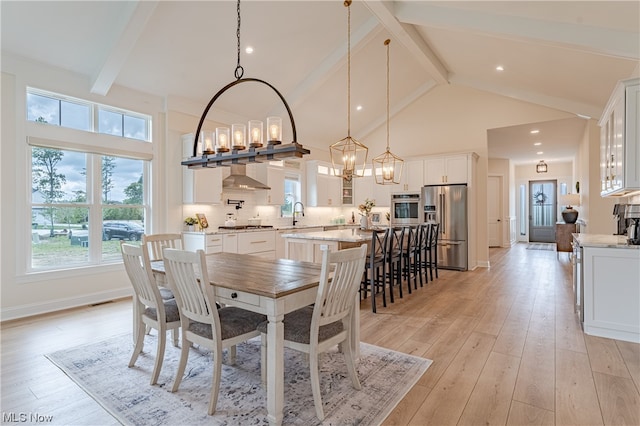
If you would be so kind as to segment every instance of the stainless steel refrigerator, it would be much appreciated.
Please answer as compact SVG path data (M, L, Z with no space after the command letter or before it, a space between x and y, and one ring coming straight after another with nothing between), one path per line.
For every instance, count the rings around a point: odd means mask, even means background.
M468 270L468 244L467 189L466 184L457 184L455 185L430 185L424 186L422 191L424 210L424 222L435 222L440 223L438 239L438 267L445 269Z

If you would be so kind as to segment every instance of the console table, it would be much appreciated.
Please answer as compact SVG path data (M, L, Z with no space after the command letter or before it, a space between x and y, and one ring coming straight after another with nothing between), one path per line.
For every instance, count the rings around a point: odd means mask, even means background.
M572 234L577 232L577 227L576 223L569 224L562 222L557 222L555 226L555 238L557 255L559 258L559 253L562 252L573 253L572 241L573 239Z

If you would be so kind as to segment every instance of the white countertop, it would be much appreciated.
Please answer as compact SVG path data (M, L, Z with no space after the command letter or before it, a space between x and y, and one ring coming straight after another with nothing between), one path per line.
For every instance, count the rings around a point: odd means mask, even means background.
M640 245L628 245L627 236L599 234L593 234L580 233L576 234L571 234L581 247L591 247L612 248L633 249L640 250Z
M338 226L349 228L359 227L359 224L352 224L347 223L343 224L319 224L289 225L277 225L270 228L259 228L237 229L219 229L216 227L210 227L202 231L183 231L182 234L195 234L200 235L205 234L209 235L216 234L220 234L252 232L277 231L297 230L301 230L313 228L335 227Z
M347 242L366 242L371 240L371 231L361 231L358 229L343 229L341 230L336 230L316 232L288 234L282 234L283 238L332 241Z

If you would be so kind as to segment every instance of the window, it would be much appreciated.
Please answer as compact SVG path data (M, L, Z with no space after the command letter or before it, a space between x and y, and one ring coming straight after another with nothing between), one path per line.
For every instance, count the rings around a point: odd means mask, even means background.
M524 236L526 234L528 222L527 215L527 202L526 185L520 185L519 190L520 219L520 235Z
M151 125L151 120L149 116L93 103L31 88L27 92L27 120L59 126L145 141L151 141L150 129ZM97 115L97 128L94 127L93 114Z
M27 121L35 121L73 129L61 138L57 132L51 132L51 139L44 139L40 127L36 137L29 134L38 124L27 126L31 165L28 178L32 185L30 201L31 231L30 253L26 257L26 270L31 272L90 266L121 261L120 240L132 241L138 244L145 231L145 219L148 215L148 179L152 146L130 141L150 136L151 117L136 113L105 108L101 105L29 89L27 93ZM102 117L101 111L109 112L105 125L109 135L86 139L86 131L93 131L93 114ZM114 143L112 136L121 138L121 142Z
M294 204L301 201L301 190L300 175L291 173L286 173L284 183L285 200L285 204L281 206L281 217L292 217Z
M27 120L40 122L63 127L89 131L91 130L91 109L89 104L78 101L72 101L62 97L53 95L45 95L29 92L27 94Z
M31 147L32 164L31 171L33 184L31 201L32 237L30 270L55 269L117 261L121 260L119 240L140 241L144 230L145 207L143 203L144 197L144 161L40 147ZM94 180L100 183L96 186L86 184ZM92 164L97 164L97 172L92 172ZM89 250L96 245L100 250ZM92 227L92 223L98 223L99 227Z

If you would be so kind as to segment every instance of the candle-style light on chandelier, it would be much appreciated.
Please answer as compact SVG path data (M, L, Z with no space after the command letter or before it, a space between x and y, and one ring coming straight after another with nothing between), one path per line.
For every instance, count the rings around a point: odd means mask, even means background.
M404 161L399 157L391 152L389 139L390 106L389 108L390 98L390 39L386 39L384 44L387 48L387 79L386 94L387 98L386 113L386 151L373 159L373 168L376 184L384 185L395 184L399 184L402 174Z
M193 156L180 163L192 169L251 163L260 160L271 160L294 157L299 158L311 152L297 142L297 133L294 119L288 104L280 92L273 86L267 82L256 78L243 78L244 70L240 63L240 29L241 23L240 0L237 0L237 65L234 73L236 80L228 84L217 92L207 105L200 119L195 135L193 147ZM229 89L239 84L247 82L254 82L266 85L276 93L286 108L292 128L293 140L290 144L282 144L282 119L278 117L267 117L266 136L263 132L263 122L258 120L249 120L248 125L241 123L235 123L230 127L217 127L214 132L201 130L207 114L217 99ZM267 139L264 147L264 139Z
M330 146L330 155L333 168L335 175L350 181L354 177L363 176L367 160L368 148L363 144L351 137L350 128L350 120L351 106L350 93L351 55L351 13L350 8L352 0L345 0L344 5L348 11L348 41L347 64L348 77L347 82L347 137L331 145Z

